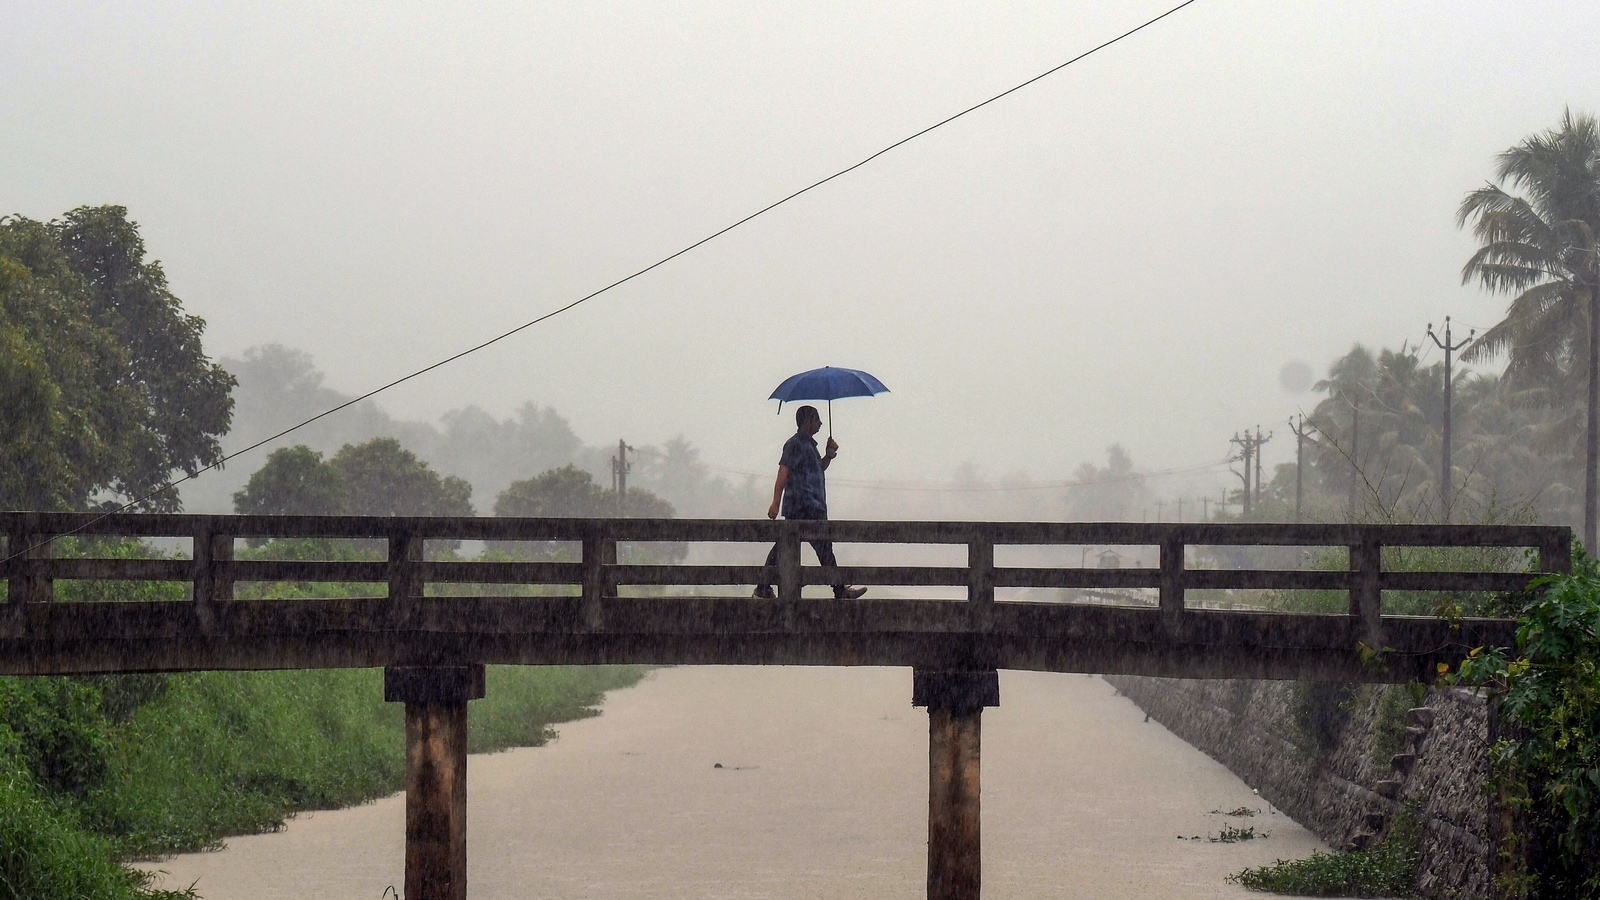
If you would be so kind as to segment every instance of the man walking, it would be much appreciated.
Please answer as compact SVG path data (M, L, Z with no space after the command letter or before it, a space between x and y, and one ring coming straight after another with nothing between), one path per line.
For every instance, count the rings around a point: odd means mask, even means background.
M817 408L807 405L796 410L797 431L783 446L772 501L767 514L770 519L775 519L781 510L784 518L791 520L827 520L824 472L837 454L838 444L830 437L827 442L825 454L819 454L815 435L821 430L822 420ZM809 541L823 567L835 567L837 563L830 540ZM856 599L866 594L866 588L849 586L840 582L833 586L835 599ZM775 599L773 588L769 583L756 586L754 597L760 599ZM768 555L764 566L772 567L777 564L778 547L774 546Z

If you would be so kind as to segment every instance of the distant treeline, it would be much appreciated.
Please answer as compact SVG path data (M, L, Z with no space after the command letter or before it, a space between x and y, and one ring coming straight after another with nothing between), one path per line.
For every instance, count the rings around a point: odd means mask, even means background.
M299 445L326 458L335 468L348 469L354 448L365 447L364 453L407 454L455 486L457 497L465 487L468 505L479 514L493 513L500 495L515 482L523 482L569 466L586 474L597 489L610 490L610 461L616 448L586 445L556 410L528 402L510 419L499 420L474 405L446 413L437 425L393 418L373 401L363 401L339 414L310 425L284 440L285 449ZM323 376L308 355L276 344L246 350L240 359L224 358L219 363L236 378L234 428L221 440L224 451L247 446L291 424L348 401L350 397L323 385ZM663 514L657 500L670 504L673 515L703 517L743 517L762 506L753 484L712 475L701 463L699 450L680 436L659 446L640 446L631 455L629 493L636 498L632 515ZM265 462L244 458L224 471L211 473L183 487L185 506L196 511L226 512L234 509L234 497ZM391 440L380 452L374 439ZM575 515L606 514L597 506L595 512L571 512ZM353 509L380 509L360 502Z

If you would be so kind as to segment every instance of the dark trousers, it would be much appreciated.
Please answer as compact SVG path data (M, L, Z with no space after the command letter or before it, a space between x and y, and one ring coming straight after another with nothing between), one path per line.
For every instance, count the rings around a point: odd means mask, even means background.
M808 542L816 554L820 565L826 567L835 567L837 563L831 540L815 540ZM826 520L826 512L817 514L808 514L786 515L785 518L791 520ZM767 556L764 566L773 567L778 564L778 546L774 545ZM843 582L833 585L836 595L844 588ZM769 588L771 584L763 584L758 587Z

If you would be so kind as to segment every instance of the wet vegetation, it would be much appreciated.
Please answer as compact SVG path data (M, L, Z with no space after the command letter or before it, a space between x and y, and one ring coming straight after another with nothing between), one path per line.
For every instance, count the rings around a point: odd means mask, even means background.
M1416 896L1415 879L1420 857L1421 828L1414 814L1404 814L1398 818L1385 839L1369 849L1349 852L1315 853L1308 859L1278 861L1271 865L1247 869L1230 877L1231 881L1257 891L1307 897L1378 897L1399 898Z
M0 897L140 897L142 881L114 861L216 847L225 836L275 830L296 812L359 804L400 789L404 771L402 708L384 702L379 669L0 679L0 830ZM638 667L494 667L489 672L487 696L470 704L468 749L473 753L542 744L552 736L552 724L593 715L604 691L636 683L643 673Z

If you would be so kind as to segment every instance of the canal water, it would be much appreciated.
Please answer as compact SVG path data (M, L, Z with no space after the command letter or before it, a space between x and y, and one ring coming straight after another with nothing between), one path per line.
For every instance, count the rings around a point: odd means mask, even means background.
M927 715L910 706L910 670L881 668L697 667L655 670L641 685L607 695L603 716L559 726L560 739L547 746L469 757L469 895L476 900L523 898L770 898L774 899L919 898L924 895L927 794ZM1001 672L1001 706L983 715L982 776L984 892L985 898L1260 898L1223 879L1243 867L1308 855L1323 845L1214 761L1173 736L1096 676ZM194 885L205 900L306 900L312 898L378 900L403 884L403 794L355 808L300 815L280 833L234 838L219 852L183 855L152 864L168 888ZM1254 831L1251 841L1216 841L1228 829Z

